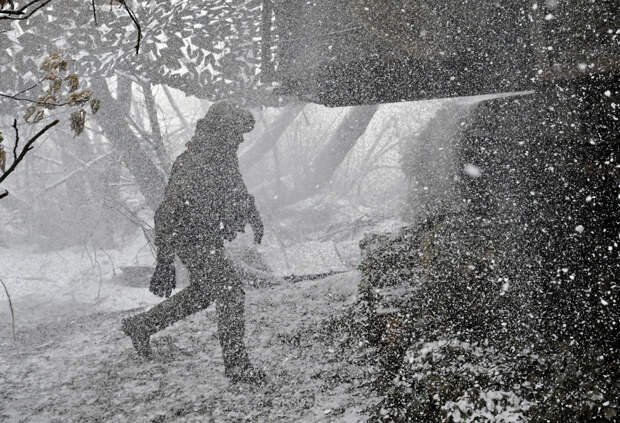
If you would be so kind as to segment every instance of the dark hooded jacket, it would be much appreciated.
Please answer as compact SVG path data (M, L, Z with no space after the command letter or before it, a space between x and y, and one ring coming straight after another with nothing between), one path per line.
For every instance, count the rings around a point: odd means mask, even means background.
M238 232L242 232L246 224L260 219L254 203L254 199L248 192L239 169L237 149L243 140L243 133L253 129L254 121L250 113L227 103L219 103L212 106L206 116L198 122L195 134L187 150L178 157L173 166L163 202L155 213L155 243L158 248L158 262L171 262L176 251L183 248L191 248L196 245L214 248L223 248L223 240L232 240Z

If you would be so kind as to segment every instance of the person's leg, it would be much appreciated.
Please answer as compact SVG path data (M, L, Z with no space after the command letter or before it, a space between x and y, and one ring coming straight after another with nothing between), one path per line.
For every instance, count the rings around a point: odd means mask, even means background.
M178 321L209 306L210 301L208 296L194 285L190 285L178 293L156 305L147 311L123 320L122 324L122 328L125 333L132 338L133 346L139 354L145 357L150 357L151 353L149 341L150 336L160 331Z
M237 365L249 363L244 342L245 325L244 318L244 306L245 294L239 283L235 281L231 281L230 285L218 286L216 294L216 305L219 341L221 345L225 367L227 371Z
M186 252L181 258L189 268L190 278L190 285L176 294L156 305L147 311L123 320L122 329L132 340L134 347L139 354L147 358L151 356L151 352L149 340L150 336L194 313L206 309L212 301L210 290L206 289L209 285L209 272L205 272L204 260L199 255Z
M216 306L218 329L218 335L225 367L225 375L235 382L245 381L250 382L259 382L263 377L262 373L254 369L250 363L244 341L245 330L244 311L245 293L240 280L231 262L222 254L215 267L218 273L214 279L214 295L216 299Z

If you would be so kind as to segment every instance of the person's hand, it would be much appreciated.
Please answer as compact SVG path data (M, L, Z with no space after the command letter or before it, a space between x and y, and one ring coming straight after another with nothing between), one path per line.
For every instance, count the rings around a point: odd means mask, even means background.
M158 262L154 273L151 279L150 284L149 291L158 296L167 298L171 296L172 291L176 286L176 277L174 264Z
M262 240L264 233L264 227L259 213L256 207L255 200L253 196L249 195L248 198L249 202L248 207L248 220L253 231L254 235L254 240L255 244L260 244Z
M264 227L262 222L259 217L258 219L254 219L251 223L251 226L254 233L254 240L255 244L260 244L262 240L264 233Z

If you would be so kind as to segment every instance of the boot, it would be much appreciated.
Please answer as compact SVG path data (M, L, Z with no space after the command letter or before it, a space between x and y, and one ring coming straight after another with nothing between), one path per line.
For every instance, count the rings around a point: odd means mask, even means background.
M151 331L149 331L147 325L137 316L122 319L122 330L126 335L130 337L134 348L141 357L148 359L152 359L152 352L150 342Z

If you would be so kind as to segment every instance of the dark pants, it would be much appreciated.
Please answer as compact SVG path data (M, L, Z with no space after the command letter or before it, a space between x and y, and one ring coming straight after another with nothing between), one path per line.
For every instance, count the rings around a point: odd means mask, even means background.
M205 309L215 300L218 328L218 335L222 350L226 373L250 366L244 343L244 306L245 294L240 280L230 260L225 257L223 248L212 248L203 244L178 249L176 253L188 268L190 275L190 285L171 297L160 303L149 310L136 316L151 334L155 333L192 314Z

